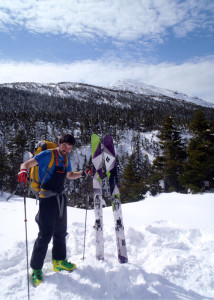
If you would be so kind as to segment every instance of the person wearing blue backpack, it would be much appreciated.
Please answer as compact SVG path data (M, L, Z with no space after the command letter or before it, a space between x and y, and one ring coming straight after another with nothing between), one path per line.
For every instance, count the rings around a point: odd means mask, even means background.
M39 202L39 210L36 216L36 221L39 227L39 231L38 236L35 242L31 258L30 265L32 269L32 281L34 286L38 286L43 280L42 268L49 244L53 237L52 257L53 269L55 272L63 270L71 271L76 269L76 265L67 261L66 258L66 246L67 224L67 213L66 198L64 190L64 183L66 178L71 179L76 179L87 176L86 175L85 171L72 171L70 159L68 155L75 144L75 138L69 134L64 134L59 137L58 146L54 149L41 151L41 152L21 165L17 180L25 186L27 179L28 170L38 165L39 167L39 179L40 183ZM47 171L53 152L54 154L54 162L52 167Z

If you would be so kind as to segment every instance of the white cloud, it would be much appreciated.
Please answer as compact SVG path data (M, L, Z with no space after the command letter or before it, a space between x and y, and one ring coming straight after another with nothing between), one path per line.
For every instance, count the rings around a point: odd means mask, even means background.
M175 90L188 94L199 97L210 102L214 103L214 57L212 56L200 60L190 61L179 65L164 63L153 65L142 62L134 63L130 63L112 60L103 60L91 61L93 60L79 61L68 64L57 64L38 61L30 63L21 63L0 61L0 83L19 82L28 81L44 83L68 81L73 82L80 82L102 86L107 86L118 80L129 79L136 80L159 87Z
M62 34L73 36L77 38L92 37L111 37L118 40L129 41L141 38L151 39L157 42L161 41L166 34L168 29L172 29L177 36L184 36L195 29L206 26L208 30L213 30L213 19L208 17L208 12L211 16L214 12L213 0L203 0L201 4L196 0L188 0L184 1L174 0L160 0L156 1L150 0L145 1L133 0L86 0L74 0L70 1L66 0L38 0L27 0L29 1L18 0L8 1L0 0L0 28L4 27L13 29L16 26L21 26L32 32Z

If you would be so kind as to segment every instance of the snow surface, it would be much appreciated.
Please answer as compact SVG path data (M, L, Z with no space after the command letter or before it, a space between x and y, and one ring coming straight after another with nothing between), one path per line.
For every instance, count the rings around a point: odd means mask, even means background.
M154 100L160 101L164 101L160 98L161 95L165 96L179 100L182 100L196 104L201 106L214 108L214 104L211 103L194 96L190 95L187 95L179 92L157 87L133 80L129 79L131 80L120 80L116 82L111 84L109 87L112 89L116 90L129 91L137 94L141 94L149 96L152 96Z
M72 274L65 271L58 273L52 272L51 257L51 245L50 243L43 270L44 276L44 282L37 288L30 286L30 299L56 300L81 299L161 299L165 300L214 299L214 194L210 193L199 195L186 195L173 193L153 197L148 195L144 201L122 205L129 261L127 264L119 264L117 260L113 219L111 207L104 208L105 261L101 262L95 260L95 251L94 212L88 210L85 260L82 260L83 252L85 210L68 207L67 259L79 266ZM24 209L23 197L15 196L6 202L7 193L0 197L0 249L1 253L0 262L0 291L1 299L9 299L14 300L27 299L27 282L26 259ZM37 226L34 220L38 207L34 199L27 198L27 220L29 257L31 255L33 244L38 232Z

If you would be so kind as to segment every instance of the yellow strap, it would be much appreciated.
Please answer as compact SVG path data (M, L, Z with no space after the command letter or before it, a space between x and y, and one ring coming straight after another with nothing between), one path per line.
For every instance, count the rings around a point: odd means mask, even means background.
M35 156L41 152L42 151L42 147L38 147L34 155Z
M48 168L52 168L53 164L54 164L55 158L54 149L50 149L51 153L51 159L49 163Z

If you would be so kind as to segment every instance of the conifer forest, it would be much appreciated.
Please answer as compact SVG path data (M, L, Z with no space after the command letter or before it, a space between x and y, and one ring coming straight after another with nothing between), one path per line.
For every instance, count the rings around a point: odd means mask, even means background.
M91 134L96 133L102 138L105 134L112 134L117 151L117 159L121 198L122 203L137 201L143 198L148 191L153 195L163 192L199 193L214 189L214 108L206 107L164 96L159 101L147 95L141 95L125 91L119 91L78 84L80 85L73 87L76 96L66 97L24 89L11 88L3 86L0 87L0 191L6 191L12 193L18 185L17 176L19 168L27 153L34 153L37 141L44 139L56 142L62 132L73 134L76 138L75 155L70 157L76 170L84 169L87 164L91 163L90 140ZM82 179L66 183L66 191L69 205L83 207L86 195L86 182ZM103 196L110 205L105 169L103 169ZM92 197L92 180L89 179L90 187L87 191ZM76 160L77 154L81 154L82 160ZM148 139L148 133L155 138ZM122 144L122 140L126 142Z

